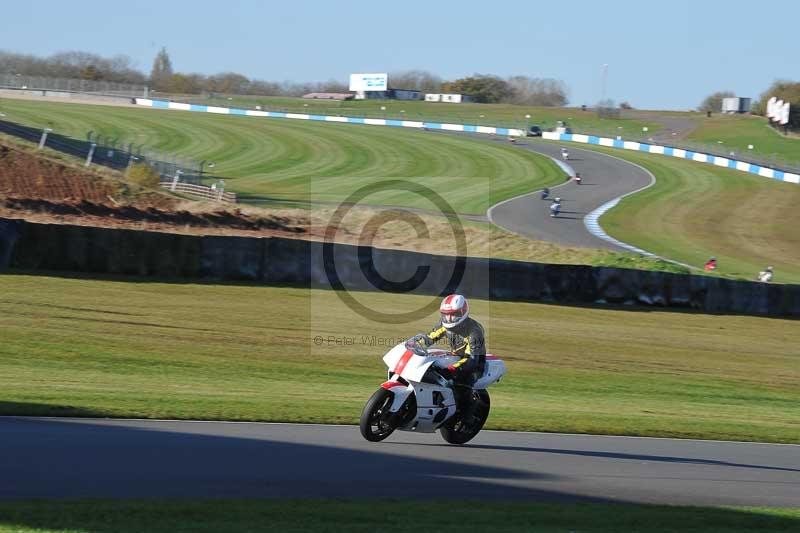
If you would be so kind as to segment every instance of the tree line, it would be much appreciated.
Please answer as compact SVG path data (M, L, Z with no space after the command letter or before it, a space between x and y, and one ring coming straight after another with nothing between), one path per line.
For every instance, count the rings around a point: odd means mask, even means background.
M136 69L130 57L120 55L109 58L86 52L64 52L42 58L31 55L0 51L0 72L21 75L80 79L147 85L154 91L172 94L206 94L213 93L264 96L299 96L313 92L349 92L347 84L338 80L303 83L285 81L281 82L253 79L237 72L225 72L209 75L176 71L173 67L171 57L163 47L156 55L149 75ZM478 103L510 103L543 106L562 106L568 104L568 90L563 81L549 78L538 78L519 75L506 78L488 74L478 74L454 80L445 80L436 74L423 70L407 70L389 74L390 85L395 88L420 90L425 93L459 93L472 95Z

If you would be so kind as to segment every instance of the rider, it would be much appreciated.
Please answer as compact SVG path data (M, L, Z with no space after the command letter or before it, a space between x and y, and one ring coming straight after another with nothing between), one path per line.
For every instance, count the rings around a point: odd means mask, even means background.
M577 184L581 184L582 178L580 174L581 173L576 172L574 178Z
M458 361L448 366L449 371L454 383L461 386L455 388L456 400L460 411L464 412L469 398L470 388L483 373L486 359L485 340L484 330L480 323L469 316L469 307L465 297L458 294L453 294L445 297L440 306L440 320L430 333L417 335L411 339L429 346L443 337L447 338L453 354L461 357Z
M557 198L554 198L550 206L551 216L553 217L557 216L560 212L561 204L561 198L559 197L555 197Z
M546 199L549 196L550 192L550 191L548 187L544 187L541 192L541 197L542 199Z

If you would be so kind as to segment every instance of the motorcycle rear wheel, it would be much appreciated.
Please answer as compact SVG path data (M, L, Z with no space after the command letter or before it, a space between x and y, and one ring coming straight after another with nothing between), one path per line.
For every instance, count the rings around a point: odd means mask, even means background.
M392 403L393 398L393 394L385 389L381 388L374 393L365 406L362 412L360 420L360 430L363 437L370 442L378 442L384 440L394 431L394 427L386 423L385 418L388 413Z
M479 390L473 392L474 396L472 400L479 403L475 406L472 424L465 424L460 413L458 413L444 424L440 429L440 433L444 440L451 444L461 445L466 443L473 439L482 429L488 417L490 409L490 398L487 390Z

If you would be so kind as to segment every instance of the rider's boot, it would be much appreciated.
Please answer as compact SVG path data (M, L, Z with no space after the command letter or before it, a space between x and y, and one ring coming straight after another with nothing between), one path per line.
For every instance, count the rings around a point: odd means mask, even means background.
M457 411L461 413L461 419L465 425L470 425L474 422L475 412L475 402L472 401L473 391L472 387L464 385L456 386L456 393L455 395Z

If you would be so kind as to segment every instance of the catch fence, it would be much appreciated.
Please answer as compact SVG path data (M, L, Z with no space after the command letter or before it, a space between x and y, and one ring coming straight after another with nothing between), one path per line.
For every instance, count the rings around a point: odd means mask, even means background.
M136 97L147 97L150 89L145 85L139 85L98 80L89 80L20 75L16 74L0 74L0 88L38 91L38 90L59 92L82 93L135 98Z
M88 132L86 140L72 138L53 131L49 128L41 129L0 119L0 132L31 142L38 143L40 148L46 147L84 160L87 167L96 164L124 172L128 171L135 164L145 164L158 174L161 182L172 188L173 183L182 187L181 192L213 200L236 202L236 196L224 193L224 182L218 179L213 188L202 184L204 180L215 180L214 176L203 173L206 161L197 162L171 154L145 149L143 145L121 142L117 139Z

